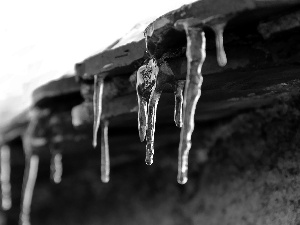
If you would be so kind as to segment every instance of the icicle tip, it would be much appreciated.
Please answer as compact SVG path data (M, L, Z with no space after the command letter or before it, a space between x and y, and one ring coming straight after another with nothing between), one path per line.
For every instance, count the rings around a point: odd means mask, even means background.
M152 157L150 158L146 158L145 161L146 165L152 165L153 163L153 158Z
M180 173L178 176L177 181L179 184L183 185L187 183L188 179L186 176L183 176L185 175Z
M98 139L94 138L92 144L94 149L95 148L97 147L97 140Z
M101 180L103 183L108 183L110 179L109 176L103 176L102 175Z

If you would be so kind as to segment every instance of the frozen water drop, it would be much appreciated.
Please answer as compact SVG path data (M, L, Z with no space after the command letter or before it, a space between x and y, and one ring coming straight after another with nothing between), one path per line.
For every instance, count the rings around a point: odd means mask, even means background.
M6 210L10 209L12 204L11 197L11 193L10 174L11 170L10 163L10 150L9 146L5 145L4 144L1 148L0 154L1 166L1 183L2 203L2 207L5 211Z
M227 59L226 54L224 49L223 40L223 35L224 29L226 25L226 24L224 21L223 23L219 23L211 26L215 33L216 41L217 59L219 65L223 67L224 66L227 64Z
M51 178L54 182L55 183L60 183L61 181L62 173L63 169L62 160L62 155L61 153L57 151L53 151L51 154L51 167L50 165L51 171Z
M33 155L27 158L26 159L26 163L24 175L22 195L21 213L20 216L20 225L30 225L30 215L32 199L35 184L38 172L39 158L37 155Z
M95 75L94 78L94 94L93 98L94 110L94 117L93 136L93 147L95 148L97 145L97 135L100 124L100 122L102 111L102 100L103 92L104 80L105 76L97 75Z
M106 183L109 182L110 176L110 161L109 152L108 133L108 128L109 122L108 120L104 120L102 123L101 128L102 128L101 135L101 178L102 182Z

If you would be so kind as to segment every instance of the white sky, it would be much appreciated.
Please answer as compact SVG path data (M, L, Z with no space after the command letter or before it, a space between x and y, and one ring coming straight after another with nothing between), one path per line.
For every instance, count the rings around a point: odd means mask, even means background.
M68 72L72 72L75 63L80 61L104 48L125 34L138 22L152 17L156 18L168 12L194 0L153 0L149 1L143 0L53 0L0 0L0 63L1 67L0 80L0 118L5 111L6 115L11 108L16 108L17 111L29 106L30 102L30 95L34 88L48 81L59 77Z

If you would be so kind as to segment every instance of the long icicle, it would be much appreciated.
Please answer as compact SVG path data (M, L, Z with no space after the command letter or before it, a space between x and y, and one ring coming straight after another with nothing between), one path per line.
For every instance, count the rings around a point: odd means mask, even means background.
M227 64L227 59L226 54L224 49L223 40L223 35L224 29L225 27L227 22L222 22L224 23L217 23L211 26L211 27L215 33L217 57L218 64L223 67L224 66Z
M196 106L201 94L201 89L203 78L201 72L202 66L206 56L205 47L206 49L206 42L205 35L202 28L189 27L187 22L184 26L186 32L187 40L187 45L186 56L188 61L186 82L183 105L183 125L181 131L180 137L179 154L178 171L178 175L177 179L179 184L185 184L188 179L187 175L188 169L188 157L189 151L191 147L191 136L194 129L194 117Z
M108 120L104 120L102 123L101 128L101 178L102 182L106 183L109 182L110 176L110 159L109 152L108 133L108 128L109 122Z
M50 167L51 177L51 181L52 179L54 183L60 183L61 181L62 173L63 169L62 162L62 155L60 151L55 150L51 150L51 163Z
M105 76L103 75L94 75L94 94L93 98L94 112L94 116L93 135L93 147L95 148L97 145L97 135L100 124L100 122L102 111L102 98L103 92L104 80Z
M30 225L30 215L32 199L35 184L38 172L39 158L37 155L32 155L26 158L26 165L24 174L23 187L22 201L20 219L19 225Z
M140 141L143 142L145 138L147 126L147 111L148 105L146 100L143 95L143 86L144 82L142 74L143 71L146 70L146 65L142 65L137 72L137 76L136 89L138 101L138 128Z
M146 134L147 145L146 146L146 157L145 161L147 165L151 165L153 163L154 147L154 141L155 129L156 117L157 107L162 91L164 88L166 84L174 84L174 74L172 70L166 61L164 60L159 63L160 67L157 66L157 61L153 60L149 63L152 69L151 76L151 83L153 84L151 94L149 99L148 112L148 122Z
M176 81L174 93L175 97L175 101L174 116L174 121L177 127L182 127L182 115L183 97L183 90L185 82L184 80L180 80Z
M161 95L161 91L158 91L154 89L151 94L149 102L148 113L148 123L146 135L147 144L146 145L146 156L145 161L147 165L151 165L153 163L154 147L154 138L155 130L156 116L157 106Z
M1 160L1 183L2 203L2 209L7 210L9 210L10 209L12 204L11 195L10 173L11 172L10 161L10 149L8 145L3 145L1 148L0 156Z

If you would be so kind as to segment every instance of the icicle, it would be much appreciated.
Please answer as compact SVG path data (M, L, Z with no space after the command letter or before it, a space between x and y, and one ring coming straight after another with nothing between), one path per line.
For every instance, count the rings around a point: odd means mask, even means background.
M155 89L156 81L156 77L158 73L158 67L155 60L151 59L148 63L149 64L141 66L137 72L137 77L136 88L138 100L138 109L139 107L138 116L138 124L139 134L141 142L144 141L146 133L148 120L148 103L149 97L152 92L153 89Z
M51 150L51 163L50 167L51 173L51 179L52 179L54 183L60 183L61 181L63 167L62 164L62 155L59 151Z
M205 48L206 46L206 42L205 35L202 29L203 28L189 27L188 22L183 22L182 24L186 32L187 40L187 47L186 54L188 63L187 70L186 84L185 88L183 106L183 125L181 131L180 137L179 154L178 175L177 179L179 184L184 184L187 182L188 162L188 157L189 151L191 147L191 136L194 129L194 117L196 106L201 94L201 88L203 80L201 73L202 66L206 56Z
M101 135L101 178L102 182L106 183L109 182L110 176L110 161L109 152L108 133L108 128L109 122L108 120L104 120L102 123L101 128L102 128Z
M0 156L1 160L1 182L2 202L2 209L6 210L10 209L12 204L11 197L11 193L10 174L11 169L10 166L10 150L9 146L5 145L4 144L1 148Z
M20 225L30 225L30 215L31 207L33 192L38 172L39 158L37 155L31 155L30 157L26 158L26 164L23 183L22 203L21 208L20 221Z
M104 80L105 76L103 75L95 75L94 78L94 95L93 99L94 109L94 117L93 136L93 147L95 148L97 145L97 136L98 130L100 123L101 116L102 112L102 98L103 92Z
M146 149L146 156L145 161L147 165L151 165L153 163L154 147L154 135L155 131L156 113L157 106L161 92L156 90L157 78L157 77L159 70L157 63L154 59L151 59L148 64L146 73L143 73L143 78L145 83L145 87L150 93L148 109L148 119L146 135L146 142L147 140Z
M223 41L223 35L224 29L226 25L226 22L222 22L224 23L218 23L214 25L211 26L215 33L216 41L217 59L219 65L223 67L224 66L227 64L227 60L226 55L224 48Z
M153 163L154 147L154 138L155 130L156 116L157 106L161 95L161 91L153 90L153 91L150 97L148 111L148 122L146 138L147 142L146 149L146 157L145 161L147 165L151 165Z
M136 87L138 102L138 126L140 141L143 142L145 138L147 126L147 111L148 105L146 100L144 96L143 97L143 92L144 82L142 73L147 69L147 66L146 65L142 65L137 72L137 78Z
M185 80L178 80L176 83L174 92L175 98L174 118L175 123L177 127L182 127L182 114L183 96L183 90L185 82Z
M148 122L146 134L147 145L146 146L146 157L145 161L147 165L151 165L153 163L154 147L154 142L155 128L156 118L157 106L163 89L166 84L170 84L173 85L175 77L173 72L172 70L166 61L162 60L158 71L158 66L156 69L156 63L157 62L153 61L152 67L154 67L152 77L153 86L149 101L148 110Z

